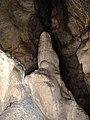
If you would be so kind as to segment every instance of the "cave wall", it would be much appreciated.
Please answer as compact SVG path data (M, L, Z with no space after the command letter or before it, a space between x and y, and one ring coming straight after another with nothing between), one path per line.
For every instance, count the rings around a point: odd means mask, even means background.
M52 44L51 37L49 33L47 32L43 32L40 36L38 47L38 69L37 69L30 74L29 75L25 75L25 71L24 67L19 61L14 58L9 56L4 52L0 50L0 120L21 120L19 119L28 120L74 120L81 120L79 119L85 120L89 120L89 118L84 111L76 102L73 96L69 90L66 87L60 75L59 68L59 60L57 55L53 49Z
M12 56L19 60L25 67L26 71L26 74L30 74L33 71L38 67L37 65L38 43L39 37L43 30L48 31L52 38L53 47L56 52L58 55L60 63L60 69L61 73L60 73L63 80L68 88L73 94L78 104L83 107L86 112L90 115L90 101L90 89L90 85L89 87L90 81L90 67L89 69L90 63L89 57L90 55L90 46L89 48L90 40L90 8L90 4L89 0L81 0L83 1L77 0L24 0L8 0L10 1L5 0L1 0L0 3L0 49L1 49L6 52L8 56Z

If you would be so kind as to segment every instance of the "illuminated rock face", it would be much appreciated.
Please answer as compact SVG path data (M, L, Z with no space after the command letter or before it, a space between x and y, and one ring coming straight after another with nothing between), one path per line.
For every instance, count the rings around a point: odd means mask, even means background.
M39 61L38 66L39 68L29 75L25 76L24 69L24 68L20 62L19 62L15 59L10 57L9 55L7 56L4 52L0 51L0 90L0 107L1 105L0 112L0 120L21 120L19 119L28 120L67 120L80 120L80 118L83 120L89 120L88 116L84 113L84 112L77 104L73 98L72 94L68 91L61 78L59 73L58 62L58 58L55 52L53 54L53 50L50 36L47 32L43 32L40 37L39 51L38 55ZM55 55L57 60L54 61L52 60ZM49 55L47 59L46 52L46 50L50 55ZM44 45L42 48L42 42L44 42ZM43 55L44 56L39 55L43 52ZM45 44L46 39L47 41ZM46 45L47 44L47 47L45 47ZM45 52L43 48L44 47ZM51 55L50 53L51 50Z
M10 78L9 78L14 66L14 61L8 58L7 57L5 54L5 52L4 54L1 50L0 53L0 114L5 108L6 110L7 105L8 107L10 96L9 88L10 84ZM5 102L6 100L6 104L5 106Z
M25 74L24 70L25 70L22 64L15 59L10 57L8 53L8 56L3 52L0 49L0 120L19 120L23 118L25 120L47 120L45 116L43 115L39 109L35 104L31 96L31 92L30 88L29 88L24 84L23 83Z
M4 52L0 51L0 113L2 113L12 102L21 100L24 96L23 91L21 91L21 84L24 77L24 72L22 66L19 66L19 62L16 62L12 59L8 57L7 56Z
M87 119L88 120L88 116L86 114L85 116L84 110L83 112L76 103L71 94L70 91L67 90L60 76L58 66L58 58L55 52L53 52L51 40L50 36L47 32L43 32L40 37L39 45L38 58L39 58L38 65L39 69L29 75L25 77L25 81L24 81L26 85L28 85L31 89L31 93L34 100L37 105L45 116L47 116L48 119L57 120L61 119L62 120L73 120L80 119L80 116L83 120ZM57 60L54 61L54 59L55 55ZM46 55L50 54L49 56ZM42 46L43 44L43 48ZM43 53L43 57L42 55ZM47 54L46 53L47 51Z
M90 93L89 95L90 89L90 62L89 58L90 50L89 43L90 45L90 37L89 33L90 29L90 17L89 0L66 0L66 2L63 0L30 0L0 0L0 44L1 56L0 69L1 67L0 77L1 81L0 82L0 113L2 117L1 120L6 119L10 120L10 117L14 119L21 119L21 116L23 116L22 119L32 119L36 118L35 116L41 115L41 116L37 117L39 119L62 119L60 120L68 119L70 120L78 118L79 119L80 115L83 119L88 119L84 112L79 111L78 108L79 108L74 100L73 96L75 97L78 104L82 106L87 113L90 114L90 101ZM51 38L52 37L53 45L54 49L58 49L56 54L52 47ZM68 88L72 91L73 95L72 95L70 91L66 88L64 82L66 81ZM63 82L61 78L59 68L60 68L62 74ZM31 74L24 79L24 74ZM41 32L45 30L49 31L50 35L46 32ZM35 109L28 110L34 105ZM11 56L15 57L15 59L11 59ZM30 99L30 104L26 105ZM38 41L40 38L39 45L38 47ZM6 112L3 117L3 112ZM27 115L24 118L24 113ZM28 109L25 111L22 109ZM29 112L29 117L27 112ZM58 44L55 42L58 41ZM16 59L17 58L20 64ZM33 114L35 115L33 118ZM4 51L5 53L1 52Z

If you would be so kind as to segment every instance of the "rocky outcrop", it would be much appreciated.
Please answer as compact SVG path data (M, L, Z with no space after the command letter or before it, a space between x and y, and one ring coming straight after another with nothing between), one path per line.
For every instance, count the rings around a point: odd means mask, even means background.
M24 68L21 63L16 60L16 59L8 57L4 52L0 51L0 120L21 120L19 119L28 120L47 120L46 118L41 112L37 106L34 102L31 95L31 91L29 87L23 84L24 82L25 73Z
M4 52L0 51L0 77L2 82L0 82L0 94L0 107L1 105L0 114L0 120L21 120L19 119L28 120L67 120L79 120L80 118L83 120L89 120L88 116L84 113L84 112L77 104L72 95L68 90L62 80L60 76L59 69L59 62L58 58L56 54L53 50L50 36L47 32L43 32L40 37L39 47L38 58L38 69L29 75L25 76L24 68L21 63L16 60L16 59L8 57ZM46 53L50 55L48 57ZM56 57L55 60L52 58ZM44 47L44 52L43 50Z
M23 99L24 95L22 88L23 90L21 83L22 85L22 81L24 78L24 70L20 63L16 61L15 61L7 56L4 52L0 51L0 115L7 107L11 106L9 105L16 101L20 101L19 100Z
M57 106L53 100L53 97L57 98L62 96L66 99L75 99L80 106L90 115L90 100L90 82L89 55L89 48L90 38L89 34L90 24L90 17L89 0L49 0L7 0L1 0L0 3L0 49L6 53L9 58L15 57L14 59L15 61L11 60L13 64L9 72L8 69L3 69L6 71L4 77L1 73L1 79L4 79L5 76L7 80L3 80L3 85L5 81L5 85L6 87L4 92L3 88L5 88L1 86L1 95L2 93L1 102L1 113L10 106L13 102L17 101L19 106L20 101L26 100L25 97L26 93L31 93L25 91L27 85L29 90L32 84L33 91L39 92L39 89L34 88L34 83L37 87L37 81L39 77L41 84L38 84L40 86L40 92L44 85L46 89L47 87L46 94L48 89L50 96L53 88L55 92L51 97L51 101ZM40 99L39 109L49 118L53 119L57 118L58 120L59 112L58 115L54 108L55 114L51 111L46 106L41 103L42 95L38 98L35 93L35 99ZM23 74L30 74L30 75L25 78L25 82L19 79L24 79ZM42 33L43 30L49 31L50 35L46 32ZM42 80L43 78L48 79L45 83ZM52 88L54 87L50 84L55 84L56 87ZM8 78L7 74L10 74L10 79ZM62 111L60 108L56 107L56 109ZM38 45L39 37L40 37L39 47ZM35 100L35 105L36 105L38 100ZM51 41L50 34L52 38L52 45ZM54 83L51 83L51 79L52 79ZM32 82L29 83L30 78ZM21 96L21 92L22 93L24 97ZM3 62L0 63L4 66ZM2 69L1 72L5 73ZM68 88L65 87L65 83ZM12 92L6 92L7 90ZM65 103L66 106L69 103ZM53 104L50 108L52 109ZM57 58L56 52L58 54ZM17 104L15 102L15 107ZM54 51L52 48L53 45ZM33 71L33 73L31 74L30 73ZM57 88L60 87L60 90ZM20 93L18 90L20 89ZM70 107L71 101L69 105ZM67 118L67 114L65 117ZM16 87L21 86L23 87ZM21 90L22 88L23 92ZM54 81L55 78L55 83ZM31 91L33 94L32 90Z

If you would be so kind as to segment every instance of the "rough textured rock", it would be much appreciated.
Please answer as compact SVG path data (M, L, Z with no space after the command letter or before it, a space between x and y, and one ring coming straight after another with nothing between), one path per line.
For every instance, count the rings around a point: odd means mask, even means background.
M10 0L9 2L8 0L8 5L6 1L3 1L1 2L2 7L0 7L0 43L2 47L5 52L9 52L11 55L12 56L16 57L25 67L26 69L26 74L31 72L32 71L37 67L37 60L36 62L37 56L37 44L39 36L43 29L43 27L41 25L39 20L36 15L35 9L34 0L29 0L31 1L25 0L26 1L16 0ZM3 4L7 5L6 6L2 5Z
M6 110L4 111L6 112L2 112L4 113L0 116L0 120L23 120L21 119L26 120L48 120L41 112L38 108L37 106L33 101L31 97L28 97L23 100L13 104L11 107Z
M81 40L81 43L77 51L77 54L79 61L82 65L83 71L85 74L85 79L86 83L90 85L90 81L89 72L90 72L89 67L90 69L89 65L90 66L89 56L90 52L89 54L90 48L89 46L90 42L90 34L89 36L90 30L90 1L88 0L81 0L83 1L77 0L67 0L67 2L66 2L69 14L69 19L68 26L75 38L76 37L78 36L78 39ZM87 87L90 89L90 86Z
M0 51L0 114L12 103L15 101L19 101L19 100L23 99L24 95L21 84L23 79L24 79L24 72L23 68L20 64L19 62L16 62L12 59L8 57L7 56L4 52Z
M8 90L10 85L9 82L10 84L10 79L9 79L11 71L12 72L14 65L14 61L6 57L8 56L4 55L6 54L1 51L0 52L0 114L5 108L6 110L7 105L8 107L10 96L10 92Z
M33 100L31 95L31 91L30 88L29 88L23 84L24 78L25 73L22 64L15 59L13 57L13 59L7 56L4 52L0 51L0 120L18 120L22 119L25 120L47 120L46 118L35 104Z
M80 1L78 0L77 1L71 0L67 0L67 4L69 13L69 21L68 25L74 36L78 36L79 39L81 39L81 43L79 48L77 52L78 58L81 64L82 64L83 70L85 74L85 78L88 79L85 81L89 84L90 84L89 71L90 71L89 68L90 64L89 66L90 62L89 61L89 56L90 46L89 48L90 40L90 34L89 36L90 30L90 1L88 0L83 1L85 0ZM71 11L72 9L72 13Z
M53 8L56 10L52 10L52 18L51 16L52 24L52 31L54 34L53 46L58 54L60 61L60 67L62 79L66 82L65 83L70 91L72 92L78 104L90 115L90 102L87 101L90 101L90 95L88 87L90 88L89 86L87 87L86 81L87 81L85 76L83 72L83 65L79 64L81 63L81 60L79 60L80 56L80 53L84 50L79 50L82 51L78 53L79 57L77 56L77 52L82 44L89 40L90 16L90 10L88 6L90 6L90 4L89 0L81 0L83 1L77 0L64 0L62 1L58 0L58 4ZM86 64L85 61L84 64ZM89 59L88 62L89 64ZM62 7L59 7L60 6ZM88 69L88 66L87 67Z
M76 32L75 26L77 29L78 31L79 29L78 34L80 33L81 34L80 32L84 31L87 26L89 26L90 16L90 1L88 0L81 0L83 1L77 0L67 0L66 3L68 7L69 15L71 19L71 22L70 23L72 27L71 28L72 33L74 33L75 34L73 30L73 28ZM75 21L75 23L73 27L72 25L74 21Z
M78 58L80 62L81 63L83 68L83 72L85 73L85 80L87 84L89 90L90 92L90 37L88 41L86 41L86 44L83 40L84 44L83 42L82 44L77 52Z
M48 71L51 76L54 76L51 78L55 78L60 86L61 86L63 90L62 94L66 93L66 97L67 95L68 97L72 97L71 93L70 92L70 96L68 96L69 94L69 93L65 86L63 81L61 80L59 68L59 60L57 55L53 49L51 39L51 37L48 33L44 32L43 32L40 37L40 39L38 49L38 66L39 68L43 68L48 69Z
M71 92L65 87L64 82L65 82L68 87L72 92L78 104L83 107L86 112L90 115L90 85L89 51L89 47L90 37L89 33L90 31L90 4L89 0L48 0L1 0L0 3L0 49L6 52L9 57L13 56L19 60L23 64L25 68L25 73L28 74L35 70L37 67L37 54L38 54L38 69L29 76L26 77L26 84L31 85L32 84L31 91L36 91L40 96L39 98L36 94L32 96L40 100L39 106L42 112L47 116L52 119L59 119L59 114L61 117L61 119L76 119L77 114L82 115L80 116L86 115L76 109L79 109L74 100L68 101L66 99L73 99ZM1 74L1 79L2 77L4 86L4 81L7 86L4 92L3 88L5 88L1 86L2 91L1 92L2 96L0 100L2 105L1 106L1 113L10 106L13 102L17 101L14 106L23 106L19 104L24 102L29 100L23 98L30 93L30 89L27 93L26 91L27 85L25 85L25 81L22 82L24 71L22 65L17 62L15 58L14 68L10 69L4 76ZM46 103L40 102L45 100L45 96L40 93L44 86L46 90L45 92L47 96L49 90L50 100L54 103L49 107L52 109L53 104L55 105L57 110L61 112L57 112L53 108L53 112L47 108ZM43 30L44 29L50 32L52 39L54 49L56 50L60 61L59 61L55 52L53 51L51 42L50 37L47 33L43 32L41 36L40 35ZM60 99L65 106L60 104L60 108L56 106L59 104L58 99L56 104L55 99L63 98L61 97L63 96L65 100ZM10 112L13 118L15 117L12 111L13 107L10 107ZM38 45L37 47L39 37L40 36L40 40L38 53L37 53ZM34 87L34 83L40 90L40 91ZM22 115L23 113L21 107L19 110ZM69 107L71 112L67 112L67 107L68 109ZM7 77L10 71L10 79ZM66 111L67 114L62 113L62 111ZM3 78L6 75L7 80ZM40 79L38 84L37 82L39 77ZM46 79L43 84L43 78ZM51 102L46 100L47 104ZM76 104L73 107L73 101ZM1 73L5 73L2 69ZM18 111L16 110L16 114L18 115ZM3 62L2 60L1 65L2 67ZM42 117L41 119L45 116L41 115ZM64 81L62 82L61 77ZM32 104L35 102L33 100ZM72 115L70 117L69 113ZM26 117L21 119L26 119ZM4 119L9 119L8 117ZM29 81L30 78L31 84ZM8 69L4 69L5 71ZM63 109L59 109L62 107ZM54 101L53 97L55 98ZM61 70L61 76L60 75ZM57 88L60 87L60 89ZM60 62L60 66L59 65ZM60 71L59 70L60 67Z
M38 70L36 71L29 76L26 77L25 82L26 84L30 86L32 95L35 102L45 116L47 116L48 119L55 120L67 120L65 119L70 120L79 120L81 118L84 120L89 120L88 116L84 113L84 111L80 108L79 107L74 100L70 100L70 96L69 98L68 96L69 100L66 96L62 97L60 92L64 92L62 91L60 91L60 89L56 81L54 81L55 79L50 76L50 74L48 78L48 71L44 69L40 70L42 71Z
M53 53L52 45L50 36L47 32L43 32L41 35L40 40L38 57L39 59L39 68L29 75L27 75L24 79L24 69L22 65L16 59L8 57L4 52L0 51L0 68L2 68L0 73L0 77L3 83L4 84L0 83L1 88L5 89L1 92L0 97L1 107L3 108L0 115L0 120L22 120L20 119L27 120L67 120L79 120L80 118L83 120L89 120L88 116L87 116L81 108L77 105L75 101L72 97L70 92L67 89L62 81L61 77L60 77L58 65L59 63L58 58L55 52ZM53 58L48 60L46 54L46 50L49 55L51 50L51 55L48 57ZM41 47L43 42L44 42L44 49L45 51L43 51L43 47ZM54 56L56 56L57 61L53 61ZM39 55L43 52L43 56ZM8 87L4 88L5 84Z
M80 109L73 98L69 96L72 94L66 89L64 84L61 83L63 83L59 74L59 70L58 65L59 63L58 58L55 52L54 53L52 47L51 43L51 39L48 33L44 32L41 35L40 40L38 57L39 59L39 69L34 72L26 77L24 82L29 86L30 86L32 95L35 102L39 107L43 114L48 118L52 120L59 120L59 119L63 120L67 119L68 120L74 120L82 118L84 120L88 119L88 116ZM54 60L53 58L55 55L57 60L53 61ZM62 96L63 91L65 93L64 96ZM45 53L50 54L48 57ZM66 93L68 96L69 97L65 96ZM43 50L44 47L44 52ZM43 52L43 57L42 55ZM44 45L42 44L44 43ZM70 94L68 94L69 92ZM70 117L69 115L70 113ZM42 46L43 45L43 48ZM62 89L63 88L65 89Z

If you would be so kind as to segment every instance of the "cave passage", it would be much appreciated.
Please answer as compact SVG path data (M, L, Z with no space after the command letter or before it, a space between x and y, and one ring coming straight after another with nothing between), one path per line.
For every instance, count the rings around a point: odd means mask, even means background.
M48 32L51 35L53 48L57 54L59 59L59 62L60 74L67 87L72 93L78 104L83 108L86 113L90 116L90 91L89 91L85 81L85 74L83 71L83 65L81 64L79 59L77 55L77 52L80 47L82 42L82 38L81 37L89 31L90 27L90 20L87 19L84 29L84 25L85 21L86 20L84 15L89 11L87 3L88 0L1 0L0 3L0 33L1 31L0 38L0 49L4 51L6 54L9 53L15 58L16 58L24 65L25 69L26 75L28 75L32 72L38 68L37 56L38 54L38 43L41 33L44 31ZM79 4L80 6L84 10L86 9L88 11L83 14L84 11L77 11L74 7L76 6L78 8ZM78 29L79 24L82 29ZM78 2L81 2L80 5ZM73 8L73 4L75 5ZM71 12L69 11L72 10Z

